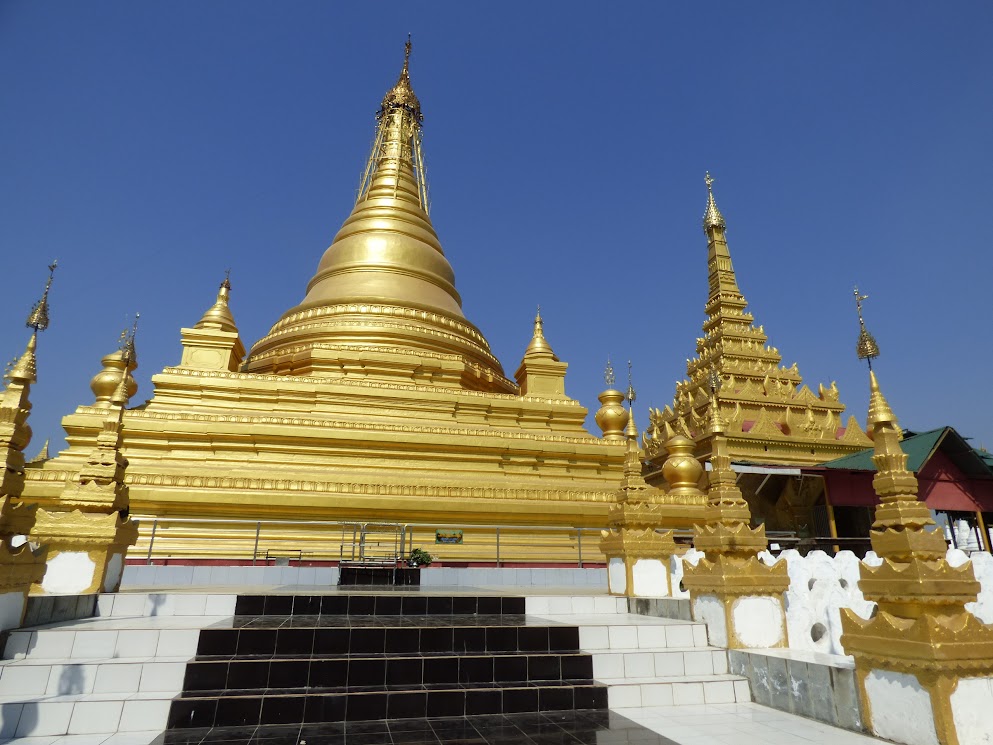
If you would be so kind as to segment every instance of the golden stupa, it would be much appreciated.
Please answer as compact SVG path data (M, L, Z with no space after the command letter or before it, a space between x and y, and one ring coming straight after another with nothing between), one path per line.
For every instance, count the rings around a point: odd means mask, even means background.
M565 365L552 350L539 315L514 380L508 379L482 333L465 317L452 270L429 217L421 145L422 110L409 80L409 40L400 79L382 100L374 144L355 206L322 258L304 296L246 353L229 305L231 284L225 279L214 303L193 327L182 329L182 360L152 377L154 393L146 404L123 411L123 429L131 514L142 520L141 539L131 555L145 557L153 523L157 537L149 557L253 556L258 521L289 520L297 524L265 523L260 547L283 556L336 559L354 537L328 520L417 524L412 541L447 560L493 560L496 535L487 525L602 527L624 470L625 442L594 437L582 427L588 411L564 392ZM106 417L111 393L118 389L135 394L129 375L137 362L133 354L109 354L92 385L97 400L63 418L69 448L28 470L24 498L52 508L84 465ZM503 560L576 558L576 531L538 534L525 530L503 532ZM435 547L435 526L464 531L460 543Z

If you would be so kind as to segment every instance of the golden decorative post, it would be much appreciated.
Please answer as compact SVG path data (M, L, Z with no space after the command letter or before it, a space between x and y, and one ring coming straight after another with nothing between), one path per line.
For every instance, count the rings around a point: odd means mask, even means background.
M564 381L568 364L559 360L544 336L542 319L539 306L534 322L533 336L526 350L521 363L515 375L521 394L525 396L544 396L565 398Z
M123 363L116 388L112 395L93 449L75 481L68 482L55 503L38 509L30 535L33 540L47 545L49 549L48 571L42 581L34 585L33 590L41 592L68 593L116 592L120 585L127 549L137 541L138 524L129 518L129 489L123 478L129 462L122 452L122 425L124 408L129 397L128 388L129 371L136 356L134 343L138 316L133 326L124 336L120 358Z
M664 490L648 485L642 475L641 451L638 445L638 431L634 421L632 404L637 397L629 376L629 385L625 396L630 404L625 434L628 442L621 487L617 496L617 504L611 507L608 516L609 530L603 531L600 546L608 562L608 587L611 594L650 597L663 597L672 595L671 560L678 550L672 537L672 528L690 526L706 508L706 498L696 486L703 470L692 454L693 442L676 435L665 444L670 455L662 470L670 488Z
M882 392L874 371L870 370L870 401L867 425L874 442L873 462L878 470L872 484L880 500L871 531L872 548L883 561L877 567L862 563L860 587L866 599L877 602L876 612L868 621L843 608L841 645L855 658L857 683L866 725L878 736L911 745L974 745L991 742L989 713L993 710L993 630L964 609L965 603L974 602L980 589L970 562L952 567L946 559L947 546L926 505L919 501L917 479L906 467L907 455L901 450L899 424ZM878 347L866 330L860 314L859 356L868 359L878 356ZM873 342L863 347L863 337Z
M611 363L608 357L607 365L604 374L604 380L607 387L598 397L602 405L595 415L595 421L602 431L604 440L615 442L622 442L626 439L625 430L630 418L629 413L624 407L625 394L614 388L615 382L615 374Z
M57 262L49 266L49 276L42 298L33 307L26 324L33 332L24 352L7 374L7 382L0 398L0 539L0 630L15 628L22 622L29 588L44 576L47 549L43 547L33 551L23 537L29 530L35 519L36 507L20 501L24 485L25 450L31 439L31 429L27 422L32 407L29 400L30 386L37 380L36 350L38 333L49 326L48 296Z
M180 367L207 370L218 370L237 372L245 355L245 349L229 306L231 283L227 272L225 279L220 285L214 305L209 308L193 328L183 328L181 332L183 348L183 354Z
M720 415L718 393L722 379L715 369L711 369L708 380L711 396L708 430L712 445L709 500L706 523L695 526L694 547L706 555L694 566L685 566L683 583L690 592L694 618L707 624L710 643L733 648L788 647L783 595L790 585L784 560L770 566L760 561L757 554L767 548L764 525L751 529L749 507L736 483L736 473L732 470L725 432L727 424Z

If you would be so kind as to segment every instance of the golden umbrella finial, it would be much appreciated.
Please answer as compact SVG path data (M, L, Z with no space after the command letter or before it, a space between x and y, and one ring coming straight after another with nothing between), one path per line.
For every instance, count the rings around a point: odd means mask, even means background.
M708 191L708 200L707 205L703 219L703 225L705 232L713 228L725 228L726 226L723 216L717 206L713 193L712 187L714 180L708 171L705 176L705 181Z
M604 373L604 380L607 387L612 389L616 381L615 374L609 355Z
M49 316L48 295L54 276L54 272L57 267L57 258L48 267L50 273L41 299L35 303L26 321L26 326L33 329L36 333L47 329L49 325Z
M633 403L636 399L636 392L633 386L632 363L629 359L628 364L628 385L625 397L629 404L629 408L633 407Z
M874 337L866 328L862 312L862 302L870 296L861 294L857 286L854 286L854 293L860 327L860 331L856 349L858 358L866 360L870 371L872 370L872 360L880 355L880 349Z

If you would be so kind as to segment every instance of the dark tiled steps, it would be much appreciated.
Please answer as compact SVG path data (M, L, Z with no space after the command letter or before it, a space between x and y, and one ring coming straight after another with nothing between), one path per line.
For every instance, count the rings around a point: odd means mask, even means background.
M269 724L313 723L540 712L580 709L602 709L607 707L606 688L586 681L575 685L565 680L555 684L482 688L447 688L397 691L375 690L340 693L304 693L300 694L233 696L229 690L216 697L179 698L173 701L167 725L168 729Z
M342 593L319 595L265 595L239 596L236 602L235 616L257 616L320 615L341 616L386 615L390 616L457 615L489 615L510 614L523 615L525 611L525 597L513 597L457 595L453 596L415 594L355 592L348 594Z
M170 729L420 718L607 708L606 688L592 681L592 657L580 652L578 628L524 616L524 598L501 597L355 593L302 596L283 595L239 597L235 617L201 631L196 659L188 664L183 694L172 702L168 723Z
M152 745L238 745L252 743L260 745L296 745L305 741L311 745L471 745L519 745L537 743L580 745L602 745L606 743L636 743L640 745L672 745L672 741L640 726L613 712L580 710L505 715L486 715L446 718L419 718L335 723L199 728L168 731Z

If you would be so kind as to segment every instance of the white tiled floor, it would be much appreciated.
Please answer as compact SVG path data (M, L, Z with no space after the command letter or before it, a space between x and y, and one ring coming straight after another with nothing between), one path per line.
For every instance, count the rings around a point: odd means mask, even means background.
M636 707L624 708L612 707L613 711L682 745L806 745L811 742L820 745L868 745L885 741L852 732L752 703L708 705L686 705L675 707Z

